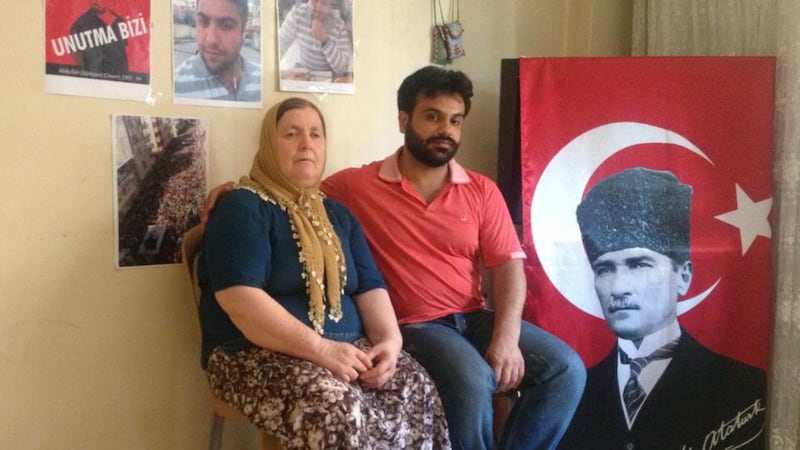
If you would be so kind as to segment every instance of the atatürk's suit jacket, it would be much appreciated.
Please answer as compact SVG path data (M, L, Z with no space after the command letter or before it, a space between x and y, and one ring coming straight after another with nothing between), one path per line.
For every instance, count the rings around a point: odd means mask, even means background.
M764 425L766 402L766 377L764 371L717 354L703 347L683 329L679 346L672 360L641 408L631 430L627 426L621 404L616 371L618 354L617 347L599 364L589 369L586 388L575 416L559 448L563 450L632 450L637 449L658 450L765 449Z

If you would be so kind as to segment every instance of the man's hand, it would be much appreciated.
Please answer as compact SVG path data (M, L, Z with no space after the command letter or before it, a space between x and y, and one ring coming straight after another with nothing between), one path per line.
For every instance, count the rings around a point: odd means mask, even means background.
M327 39L326 32L326 28L325 24L327 17L331 12L330 6L324 2L313 3L313 8L311 14L311 30L318 42L322 45L324 45Z
M502 393L514 389L521 383L525 370L525 363L519 347L521 327L521 318L525 300L526 283L522 261L518 259L512 259L504 263L491 268L492 280L492 290L495 307L494 325L491 342L485 353L484 357L493 369L495 373L497 384L497 392Z
M312 19L311 26L311 30L317 40L320 44L324 44L327 38L326 33L326 28L323 19L317 17Z
M485 358L489 364L494 370L497 382L497 393L503 393L515 389L521 382L525 371L524 360L518 345L516 343L506 344L493 340L486 351Z
M203 205L200 218L202 225L206 225L208 221L210 214L219 198L223 195L233 190L235 183L233 182L227 182L212 189L209 193Z

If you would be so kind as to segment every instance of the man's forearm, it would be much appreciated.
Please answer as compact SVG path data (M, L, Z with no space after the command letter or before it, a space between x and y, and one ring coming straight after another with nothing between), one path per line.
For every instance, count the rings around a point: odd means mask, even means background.
M522 314L524 308L526 285L522 260L518 259L513 259L491 269L492 275L492 291L495 310L495 319L493 339L518 345Z

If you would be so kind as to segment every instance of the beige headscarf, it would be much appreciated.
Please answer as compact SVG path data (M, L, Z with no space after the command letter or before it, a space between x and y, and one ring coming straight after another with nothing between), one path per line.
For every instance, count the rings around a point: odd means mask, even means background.
M303 266L303 274L309 299L309 318L318 333L323 334L323 326L327 299L330 319L338 322L342 318L341 298L346 280L346 267L340 241L329 220L322 201L324 196L319 190L319 182L311 188L300 188L292 184L278 166L276 139L278 110L285 101L272 107L263 118L259 149L256 155L248 177L241 177L239 187L254 192L267 201L278 204L289 216L294 238L299 248L300 260ZM313 104L301 99L289 99L301 107L314 108Z

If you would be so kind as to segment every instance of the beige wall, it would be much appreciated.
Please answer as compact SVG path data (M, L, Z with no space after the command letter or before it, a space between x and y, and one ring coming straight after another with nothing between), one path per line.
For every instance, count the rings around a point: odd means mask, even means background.
M170 9L164 0L153 1L152 24L153 88L158 94L156 104L43 94L43 1L16 2L14 14L0 15L0 41L6 45L2 57L0 128L3 175L0 179L0 327L0 449L197 449L206 445L209 421L193 318L187 313L185 281L179 265L115 270L110 117L112 113L203 117L211 120L211 185L238 177L248 168L257 140L260 111L174 105L171 98ZM459 159L467 166L495 176L500 59L522 56L583 56L628 55L632 0L463 0L460 9L467 55L451 66L466 71L477 85L473 111L469 118ZM318 100L329 120L329 171L384 157L402 142L396 126L395 90L404 76L429 61L430 0L368 0L355 2L357 94L328 96ZM288 95L275 91L274 0L264 0L264 90L268 103ZM233 426L227 440L235 447L253 441L249 428Z

